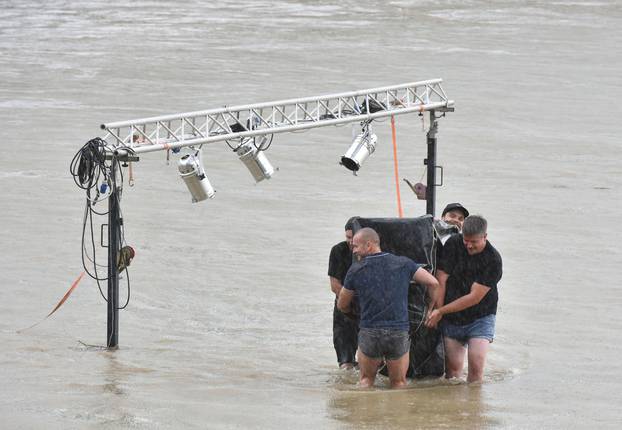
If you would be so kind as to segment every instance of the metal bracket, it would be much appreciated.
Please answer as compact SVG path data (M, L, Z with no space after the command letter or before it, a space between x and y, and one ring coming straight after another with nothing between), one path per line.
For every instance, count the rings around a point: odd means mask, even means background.
M111 152L106 153L105 158L106 160L110 160L115 159L122 162L138 162L139 160L139 156L132 154L128 153L124 153L115 151L114 153L109 153Z
M455 110L455 108L453 107L441 106L443 107L436 108L435 110L442 112L454 112Z
M443 186L444 173L443 166L437 165L436 167L439 171L440 169L440 183L433 184L436 186ZM428 164L428 160L426 157L423 161L423 164L427 166Z
M444 176L443 171L443 166L437 165L436 168L440 170L440 183L435 184L435 186L443 186L443 180Z
M106 244L104 244L104 228L105 226L107 231L108 224L101 224L100 229L100 245L102 248L106 248L109 246Z

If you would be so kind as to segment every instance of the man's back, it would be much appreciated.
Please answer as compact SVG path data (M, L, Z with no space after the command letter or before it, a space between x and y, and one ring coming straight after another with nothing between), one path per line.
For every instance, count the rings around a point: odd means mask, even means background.
M360 326L364 328L386 328L408 330L409 326L407 302L409 284L419 266L411 260L405 257L401 257L388 253L381 252L376 254L369 255L359 262L353 264L345 280L344 287L356 292L361 310L361 319Z

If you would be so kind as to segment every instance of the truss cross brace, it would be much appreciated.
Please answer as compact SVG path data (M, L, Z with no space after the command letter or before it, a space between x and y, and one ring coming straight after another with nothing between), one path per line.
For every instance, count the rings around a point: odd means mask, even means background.
M103 124L101 128L107 132L104 138L118 156L130 152L139 153L173 149L241 138L254 137L368 120L402 114L446 109L452 107L454 102L448 99L441 85L442 78L424 81L344 93L230 107Z

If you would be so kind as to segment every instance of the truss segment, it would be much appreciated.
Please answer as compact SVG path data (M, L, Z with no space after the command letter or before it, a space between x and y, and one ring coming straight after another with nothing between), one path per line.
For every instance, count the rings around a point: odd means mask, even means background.
M430 80L345 93L229 107L104 124L100 127L108 132L104 137L115 152L123 153L130 149L135 153L158 151L205 144L228 140L267 135L341 124L415 112L420 112L453 107L454 101L448 99L441 85L442 79Z

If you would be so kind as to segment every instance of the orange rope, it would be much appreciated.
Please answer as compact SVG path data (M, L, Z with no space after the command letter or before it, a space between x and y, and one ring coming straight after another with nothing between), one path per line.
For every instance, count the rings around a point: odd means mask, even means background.
M25 329L18 330L17 333L21 333L22 332L30 329L40 324L49 317L64 304L81 280L85 273L84 270L73 283L69 289L63 297L49 314L42 320Z
M393 145L394 168L395 174L395 178L397 198L398 212L400 218L403 218L403 211L401 202L401 198L399 181L398 164L397 153L396 132L394 116L391 116L392 139Z

